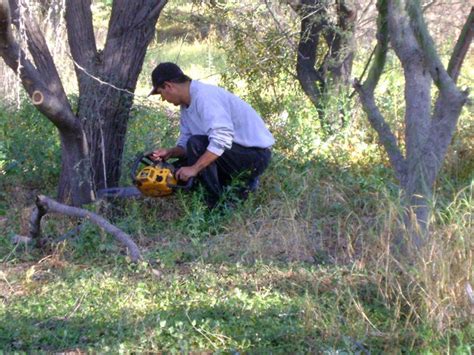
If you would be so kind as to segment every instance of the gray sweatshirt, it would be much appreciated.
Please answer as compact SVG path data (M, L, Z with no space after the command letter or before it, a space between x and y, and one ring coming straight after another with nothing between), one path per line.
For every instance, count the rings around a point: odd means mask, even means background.
M248 147L268 148L274 144L274 138L265 125L262 119L252 107L240 98L220 87L193 80L190 85L191 102L189 106L181 105L180 134L176 145L186 149L186 143L191 135L206 135L210 138L207 150L219 156L227 149L231 148L233 142Z

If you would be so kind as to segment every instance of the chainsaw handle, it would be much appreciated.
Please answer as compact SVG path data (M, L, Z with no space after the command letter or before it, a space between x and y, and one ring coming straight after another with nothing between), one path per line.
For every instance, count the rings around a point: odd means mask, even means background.
M136 175L138 168L140 165L142 163L148 166L152 165L154 163L148 157L148 155L145 155L141 153L139 154L138 154L132 166L131 173L131 178L134 183L136 180Z
M185 185L171 184L167 184L167 186L173 189L178 189L189 190L193 184L194 178L189 178Z
M142 153L138 154L132 166L131 173L131 178L134 183L136 180L136 175L139 167L141 163L147 166L155 166L159 164L160 165L165 168L169 168L172 172L175 169L173 165L164 161L155 161L150 158L151 153L153 152L150 152L146 153Z

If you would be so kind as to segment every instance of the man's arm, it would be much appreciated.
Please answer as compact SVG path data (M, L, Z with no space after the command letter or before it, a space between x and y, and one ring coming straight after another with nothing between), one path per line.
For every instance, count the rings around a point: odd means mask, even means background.
M216 160L219 156L213 153L206 149L206 152L200 157L196 163L191 166L183 167L179 169L176 173L176 177L180 180L187 181L191 178L196 176L200 171L204 169Z

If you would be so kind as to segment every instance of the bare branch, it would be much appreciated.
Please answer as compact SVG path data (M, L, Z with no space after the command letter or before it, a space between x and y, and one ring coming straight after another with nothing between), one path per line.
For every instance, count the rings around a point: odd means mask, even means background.
M427 31L426 26L422 20L419 8L410 2L407 4L412 21L412 26L416 28L420 45L424 51L424 58L429 67L431 74L440 90L435 106L430 123L428 138L421 150L421 155L425 165L429 165L434 174L433 179L438 174L455 130L462 109L467 99L467 92L462 92L457 88L456 83L462 64L467 53L473 37L474 11L472 8L454 49L447 71L445 70L434 47L432 40Z
M469 15L463 27L453 51L448 67L447 72L456 84L464 60L466 56L473 39L474 33L474 7L472 7Z
M374 60L369 72L367 79L363 85L365 91L370 92L374 91L382 74L385 65L388 48L389 38L387 20L387 8L386 1L380 1L377 5L379 13L377 25L377 44L374 50Z
M83 209L62 204L44 195L39 195L36 202L37 207L33 212L30 221L30 230L29 237L38 239L40 235L40 226L41 218L46 214L50 212L57 213L73 217L84 218L90 221L109 233L118 241L127 247L130 253L130 257L133 262L136 262L142 258L139 248L129 235L125 233L102 217L92 212Z
M379 138L379 140L384 147L388 155L391 164L395 171L395 175L403 187L405 182L407 170L406 161L401 152L398 146L397 140L392 132L390 127L386 122L375 102L374 93L373 91L369 91L362 85L356 81L354 85L355 90L357 91L361 100L364 110L368 117L370 123L377 133Z
M40 205L36 205L33 209L30 217L29 224L30 229L29 231L28 238L29 238L36 241L36 245L40 247L41 230L40 225L41 227L41 221L42 217L48 212Z
M443 161L457 125L462 108L467 98L467 91L460 96L456 94L452 95L448 92L440 92L439 96L436 102L427 142L422 149L421 155L425 161L425 165L430 165L435 177L441 168Z

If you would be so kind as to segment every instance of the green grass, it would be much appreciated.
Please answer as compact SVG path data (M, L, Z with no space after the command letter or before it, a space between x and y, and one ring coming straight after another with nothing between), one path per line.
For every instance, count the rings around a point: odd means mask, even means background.
M152 269L143 265L135 266L122 264L117 259L116 264L88 267L61 261L60 254L54 256L25 270L21 278L13 272L2 275L12 288L22 285L24 295L7 297L0 311L0 343L5 351L24 350L62 351L78 348L84 351L191 351L205 350L291 353L313 351L355 351L369 348L375 350L409 350L411 336L402 329L393 332L394 310L387 308L376 292L377 286L367 281L371 277L363 272L354 272L346 268L275 265L258 263L252 266L244 266L239 264L217 265L195 262L165 269ZM433 345L421 333L416 340L429 347Z
M94 226L86 223L78 236L66 242L43 249L12 247L5 238L1 238L0 251L2 266L0 277L0 347L7 351L63 351L75 349L96 352L170 351L174 352L209 351L266 353L347 352L369 351L436 352L450 350L460 353L469 353L474 330L464 309L463 292L457 285L470 278L469 266L473 241L467 237L472 231L472 204L474 185L467 187L448 205L439 207L440 214L430 254L417 267L401 270L387 252L386 239L395 228L400 208L377 178L368 179L328 163L318 163L319 172L277 156L263 182L261 192L231 213L207 212L203 207L199 191L158 200L126 201L118 206L120 216L115 224L132 235L144 253L147 263L136 265L128 264L123 248ZM72 227L72 223L51 215L44 223L45 234L54 239ZM17 230L18 212L10 205L6 230ZM103 213L113 206L102 206Z
M108 217L115 210L114 224L134 237L149 264L133 265L127 262L126 251L110 237L87 222L78 235L61 244L51 244L42 249L12 245L9 240L15 234L27 234L28 220L35 191L53 193L58 167L42 155L48 150L57 158L57 145L44 146L46 126L30 123L40 119L30 107L18 112L5 110L2 116L3 134L2 158L5 163L17 158L14 148L23 135L29 137L22 145L23 152L33 151L22 170L4 170L1 176L2 191L0 202L0 348L6 351L62 351L76 349L94 352L173 351L208 351L265 353L350 352L444 352L469 353L474 337L463 285L472 279L473 224L472 220L474 185L448 166L444 169L438 186L431 248L416 266L401 270L389 252L388 243L399 225L403 213L392 173L362 121L357 119L328 141L310 131L311 111L304 111L299 118L276 130L277 142L271 166L265 174L259 192L234 210L206 211L200 191L154 200L125 201L90 207ZM136 152L174 143L177 123L153 107L137 105L132 114L124 162L124 172ZM59 216L47 216L43 223L44 234L51 242L74 227L76 222ZM21 117L23 124L13 125L10 117ZM287 144L290 131L294 146ZM123 184L130 183L125 174Z

